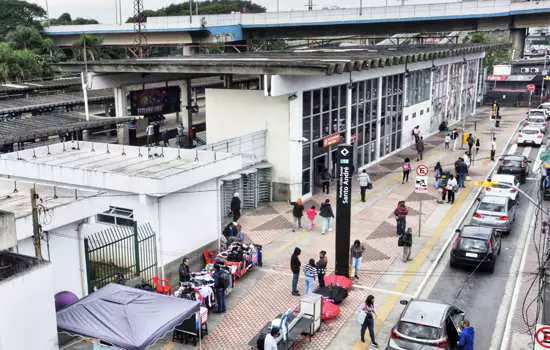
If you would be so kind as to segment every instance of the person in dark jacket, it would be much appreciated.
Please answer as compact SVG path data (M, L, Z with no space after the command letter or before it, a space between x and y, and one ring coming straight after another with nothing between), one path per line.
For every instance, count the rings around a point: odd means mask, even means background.
M416 143L417 157L417 161L423 160L424 145L423 138L424 137L420 137Z
M239 193L235 192L233 197L231 201L230 207L232 215L233 215L233 222L237 222L241 216L241 201L239 197Z
M319 287L323 288L325 287L324 278L326 271L328 260L326 256L326 251L322 250L319 255L319 259L316 264L316 265L318 276Z
M457 344L459 350L474 350L474 341L475 333L474 328L470 326L470 322L468 320L464 320L463 325L464 326L462 331L460 334L459 340Z
M322 189L322 192L328 194L329 194L330 183L331 177L329 172L327 168L324 168L321 172L319 176Z
M331 225L331 221L333 217L334 219L334 215L331 204L329 199L326 199L324 203L320 205L320 210L319 214L323 221L322 229L321 234L325 234L327 231L331 231L332 230Z
M472 157L472 149L475 143L474 137L473 137L471 133L468 135L467 142L469 151L468 152L469 156Z
M223 275L225 272L221 270L220 265L218 264L214 264L215 271L213 275L214 281L214 285L215 293L217 304L217 313L223 313L226 311L225 302L225 291L226 287L225 283L225 279Z
M397 207L394 211L394 215L396 220L397 228L397 235L400 236L404 233L405 233L406 225L406 217L408 214L408 210L405 204L405 201L399 201Z
M302 201L300 197L294 202L290 202L290 203L293 207L292 213L293 215L293 221L294 227L293 226L293 231L294 233L296 229L301 229L302 227L301 220L303 216L304 210L304 206Z
M180 283L189 282L191 278L190 269L188 263L189 265L189 259L185 257L184 257L179 267L179 275Z
M455 168L457 175L458 188L464 188L465 186L465 179L466 175L468 172L468 168L463 158L459 158L455 164Z
M291 257L290 265L291 271L293 275L292 282L292 295L297 296L301 295L300 294L297 289L300 271L301 265L301 263L299 259L299 254L300 256L301 252L300 248L296 247Z

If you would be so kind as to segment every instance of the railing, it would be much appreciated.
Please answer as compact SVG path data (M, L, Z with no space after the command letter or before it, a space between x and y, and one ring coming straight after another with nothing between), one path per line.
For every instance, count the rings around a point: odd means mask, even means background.
M262 130L237 137L228 139L198 147L199 150L206 150L214 152L219 152L237 154L242 156L245 165L252 165L264 161L266 158L266 142L267 130Z
M418 0L415 4L408 0L405 6L394 0L386 6L367 6L360 8L334 9L306 11L271 12L252 14L235 13L220 15L204 15L192 16L192 22L188 16L147 17L146 31L154 31L196 29L201 28L203 22L206 27L239 25L248 26L276 25L310 23L337 22L365 20L374 21L393 19L419 19L433 17L456 17L468 15L484 15L500 13L512 13L516 11L539 9L550 11L550 0L545 0L536 2L528 1L504 0L465 1L447 0L439 0L431 2L424 0ZM46 32L60 34L72 32L118 32L133 31L133 24L112 25L98 24L100 25L64 26L54 26L46 28Z

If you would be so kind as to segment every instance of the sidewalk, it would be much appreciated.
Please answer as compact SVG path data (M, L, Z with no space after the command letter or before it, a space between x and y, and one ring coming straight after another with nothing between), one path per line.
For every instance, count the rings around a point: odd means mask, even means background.
M466 150L444 151L443 136L438 134L425 140L424 163L430 168L430 192L422 196L414 193L414 168L407 184L401 184L401 164L405 157L410 157L416 167L416 152L410 147L367 169L374 181L373 190L368 192L366 204L361 202L357 182L353 182L351 241L358 239L365 243L366 248L359 280L354 281L354 287L347 299L341 305L341 314L336 320L322 324L320 331L308 342L301 344L301 349L367 349L369 343L359 343L359 326L353 316L356 309L365 299L368 294L375 295L378 314L376 327L381 348L385 347L386 335L393 325L392 320L400 313L399 299L414 294L428 267L439 251L454 224L472 198L476 189L466 184L467 188L459 192L454 205L436 203L441 196L433 187L433 166L440 160L445 170L454 171L454 160ZM268 206L245 214L241 220L244 230L253 241L264 246L264 266L246 276L227 300L228 312L223 315L211 314L209 322L209 334L203 341L203 349L248 349L247 344L265 324L287 309L297 307L300 298L291 295L290 257L295 247L300 247L302 251L300 258L303 266L310 258L317 258L319 250L326 250L329 261L329 271L334 269L334 231L322 236L318 227L312 232L306 230L292 232L292 221L291 208L286 203L276 202ZM401 248L397 247L396 228L392 213L398 200L405 200L409 209L407 224L414 231L412 261L406 265L400 260ZM474 161L470 171L472 179L482 179L494 163L489 160L490 138L492 134L487 115L488 109L482 109L477 124L477 134L481 140L481 149L477 158L488 158ZM514 130L523 113L504 111L501 127L496 133L498 154ZM335 205L335 191L332 187L330 195L317 194L305 204L306 208L312 205L317 206L327 197ZM418 237L419 206L422 197L422 236ZM162 349L183 349L180 344L167 343ZM303 291L303 276L302 272L298 290Z

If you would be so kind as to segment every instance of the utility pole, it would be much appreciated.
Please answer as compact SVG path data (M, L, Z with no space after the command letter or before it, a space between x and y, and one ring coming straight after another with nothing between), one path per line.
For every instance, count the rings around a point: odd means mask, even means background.
M37 206L36 201L38 197L36 191L33 186L30 191L31 199L32 216L33 226L33 240L35 251L35 256L40 259L42 259L41 244L41 227L38 221L38 210Z
M547 69L547 60L548 54L546 50L545 49L544 68L543 66L542 79L543 77L542 82L541 90L540 103L542 104L544 101L545 80L548 74Z
M189 0L189 14L190 24L192 24L193 10L193 1L191 0Z

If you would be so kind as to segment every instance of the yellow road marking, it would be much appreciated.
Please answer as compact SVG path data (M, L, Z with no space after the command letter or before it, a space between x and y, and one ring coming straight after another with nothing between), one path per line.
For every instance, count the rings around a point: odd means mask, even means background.
M175 346L175 343L171 342L169 342L163 346L162 349L163 350L173 350Z
M433 248L439 241L444 232L448 229L452 219L456 217L457 212L461 209L464 202L471 192L473 188L469 187L461 192L453 205L435 229L433 234L414 258L412 262L408 264L407 270L403 274L403 275L394 286L391 291L395 293L404 293L412 280L425 262ZM377 317L375 321L375 328L379 329L388 317L395 306L401 298L398 294L393 294L386 297L382 306L377 309ZM352 346L354 350L368 349L371 341L367 340L368 335L365 336L367 343L357 342Z

